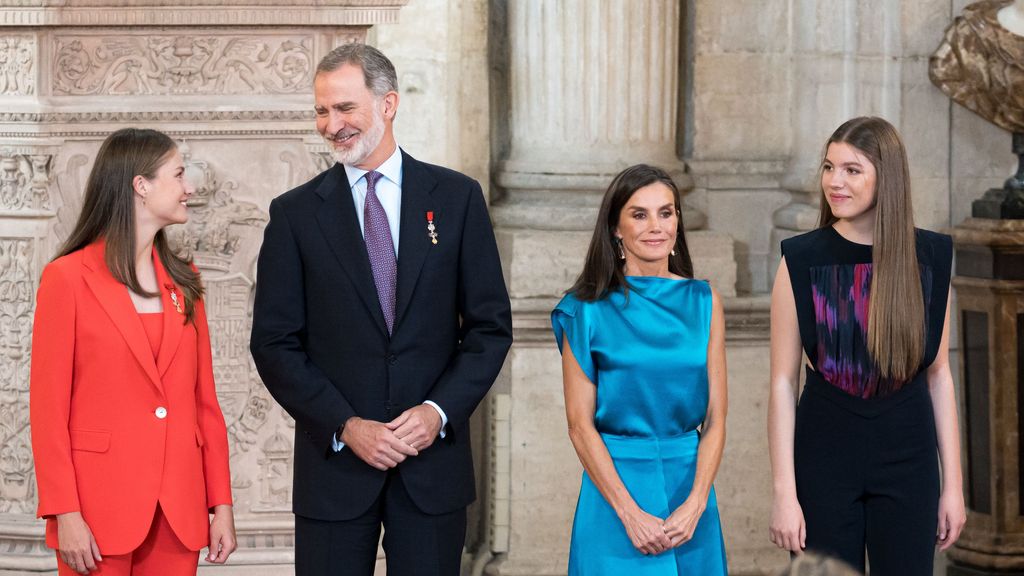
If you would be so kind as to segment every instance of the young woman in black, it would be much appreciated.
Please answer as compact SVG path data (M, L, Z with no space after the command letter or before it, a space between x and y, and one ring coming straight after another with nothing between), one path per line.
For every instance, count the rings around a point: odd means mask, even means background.
M775 545L798 554L805 548L836 556L864 572L866 549L873 575L931 576L935 544L945 550L956 541L965 522L956 401L948 359L949 297L952 245L948 236L914 228L906 152L897 130L881 118L863 117L844 122L828 140L821 168L823 198L818 229L782 242L782 258L773 288L771 311L771 388L769 410L769 436L774 484L770 536ZM794 403L803 353L807 358L805 386L798 405Z

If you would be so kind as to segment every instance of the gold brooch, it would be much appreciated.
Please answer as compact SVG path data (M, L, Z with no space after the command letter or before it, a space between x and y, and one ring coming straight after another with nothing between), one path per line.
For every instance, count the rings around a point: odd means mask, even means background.
M170 298L175 309L180 315L183 311L178 295L176 291L176 287L172 284L169 283L164 286L168 289Z

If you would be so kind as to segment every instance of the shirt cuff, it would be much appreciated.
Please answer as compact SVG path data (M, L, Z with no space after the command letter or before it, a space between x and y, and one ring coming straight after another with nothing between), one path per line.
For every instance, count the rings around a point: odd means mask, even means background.
M344 443L338 440L336 433L332 435L332 448L335 453L339 452L345 447Z
M430 400L426 400L422 403L428 405L437 411L441 419L441 426L439 434L439 438L445 438L446 434L446 428L448 420L446 415L439 405L434 402Z

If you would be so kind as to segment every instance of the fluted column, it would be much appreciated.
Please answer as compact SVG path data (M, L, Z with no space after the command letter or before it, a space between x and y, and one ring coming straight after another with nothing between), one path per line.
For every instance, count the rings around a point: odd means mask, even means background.
M496 217L518 221L518 202L572 203L573 192L598 193L606 187L611 176L628 165L645 162L667 169L684 191L692 188L692 181L677 155L680 9L678 0L567 0L559 3L540 0L516 0L508 3L508 103L507 132L511 145L508 155L500 164L496 180L508 193L506 205L496 207ZM590 228L597 206L584 201L585 208L567 221L564 214L549 211L531 224L545 229ZM705 220L700 213L688 208L685 219L691 229L701 228Z
M512 121L510 129L514 145L502 171L503 175L574 174L603 174L629 163L643 161L675 168L680 163L675 154L678 94L679 1L667 0L570 0L552 3L541 0L515 0L509 3L509 38L511 66Z

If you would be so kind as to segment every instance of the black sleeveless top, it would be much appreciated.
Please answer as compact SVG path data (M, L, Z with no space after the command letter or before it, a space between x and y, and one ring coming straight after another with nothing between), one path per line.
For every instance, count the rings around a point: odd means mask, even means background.
M850 395L862 398L885 397L899 390L906 382L881 377L867 349L867 323L872 271L872 247L844 239L831 225L782 241L781 248L787 265L794 294L802 345L812 367L829 383ZM916 229L916 244L925 308L925 352L919 372L934 362L941 341L951 274L952 241L949 235Z

